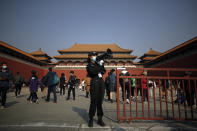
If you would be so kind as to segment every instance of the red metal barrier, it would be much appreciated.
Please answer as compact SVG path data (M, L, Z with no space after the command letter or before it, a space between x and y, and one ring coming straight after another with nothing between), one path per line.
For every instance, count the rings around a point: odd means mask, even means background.
M197 102L197 89L196 85L197 77L197 69L186 69L152 68L131 68L126 70L130 73L130 76L119 76L122 70L116 70L117 80L117 118L119 122L126 121L132 122L132 120L197 120L197 110L196 106ZM189 71L192 72L193 76L189 77L184 76L185 71ZM149 74L146 76L139 75L140 73L145 71ZM123 79L123 87L120 86L119 79ZM130 89L133 88L132 82L132 79L135 79L135 85L134 89ZM145 81L147 88L142 88L142 83L143 85ZM132 72L141 72L138 74L132 75ZM125 79L129 79L128 83L126 83ZM154 85L149 84L150 80ZM126 97L128 92L129 98ZM124 90L121 93L120 90ZM154 96L150 96L151 93ZM133 96L130 94L134 94ZM129 87L128 85L129 82Z

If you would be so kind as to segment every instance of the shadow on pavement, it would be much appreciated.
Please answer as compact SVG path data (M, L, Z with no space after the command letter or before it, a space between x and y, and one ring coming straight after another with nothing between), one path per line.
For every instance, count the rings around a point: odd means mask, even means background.
M18 96L16 97L18 98L27 97L27 95L20 95Z
M11 102L7 102L6 105L7 108L12 106L20 102L14 101Z
M72 110L77 113L78 113L79 116L83 118L86 123L88 123L88 115L87 110L82 108L76 107L72 107Z

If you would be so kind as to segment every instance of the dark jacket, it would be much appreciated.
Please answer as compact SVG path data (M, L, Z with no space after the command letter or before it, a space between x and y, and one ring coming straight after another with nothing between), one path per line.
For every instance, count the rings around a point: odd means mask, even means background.
M87 73L88 71L88 76L90 76L92 78L98 77L98 74L101 73L102 75L105 74L106 70L105 70L104 66L101 66L97 63L95 63L89 62L87 66L86 67Z
M22 85L24 83L24 79L20 74L15 76L13 81L15 85Z
M110 91L116 91L117 85L116 75L112 73L109 77L109 87Z
M105 79L105 83L106 87L109 87L110 81L110 75L108 75Z
M38 79L37 77L31 77L29 81L30 85L29 84L30 88L30 91L33 92L37 92L38 90L38 85L42 86L42 84Z
M0 90L8 89L10 84L9 83L10 80L12 80L12 74L10 70L8 69L6 69L6 72L2 72L2 69L0 69L0 79L1 77L0 84Z
M69 79L68 83L70 86L74 86L77 82L76 76L74 75L72 76L70 76Z
M55 86L54 83L54 77L56 73L56 72L49 71L46 75L45 78L46 76L47 85L50 86Z
M65 80L66 80L64 76L61 76L60 79L60 87L64 87L65 83L66 85Z

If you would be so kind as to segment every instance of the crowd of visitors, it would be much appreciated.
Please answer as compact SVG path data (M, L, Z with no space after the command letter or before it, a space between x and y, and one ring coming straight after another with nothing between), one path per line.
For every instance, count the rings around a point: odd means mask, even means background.
M10 86L15 86L15 97L17 98L21 93L21 88L26 84L29 88L29 97L26 99L31 103L39 103L39 99L37 93L40 87L42 94L42 99L45 99L46 103L50 101L50 94L53 93L54 97L53 102L57 104L57 89L59 86L60 92L60 96L65 96L66 100L70 100L71 91L73 100L77 99L75 91L78 87L82 92L83 90L85 98L90 98L89 120L88 124L91 128L93 125L93 118L97 109L98 123L100 126L106 126L102 119L103 113L102 105L104 98L104 92L107 96L107 99L110 103L117 102L117 90L121 90L121 94L122 101L129 103L136 100L140 95L142 102L146 103L151 98L155 96L155 88L161 88L161 95L162 99L167 99L170 97L169 93L173 88L176 92L177 98L174 102L176 103L180 102L181 104L185 101L189 107L195 104L195 84L193 80L162 80L147 79L147 71L145 71L140 74L130 74L125 68L121 70L119 76L118 80L116 75L117 73L116 69L111 69L108 73L104 81L102 78L106 71L104 67L103 63L99 63L95 62L96 53L92 53L88 55L89 60L89 64L87 66L87 76L80 81L75 74L73 70L70 70L69 74L68 79L64 73L61 73L61 76L59 78L55 71L50 67L47 74L40 79L39 79L35 70L31 70L31 77L26 82L25 79L28 79L23 77L20 72L16 72L14 78L6 62L1 63L0 74L0 95L1 109L5 109L6 99L6 95ZM190 78L192 74L191 72L185 72L184 77L186 78ZM67 97L65 91L67 90Z

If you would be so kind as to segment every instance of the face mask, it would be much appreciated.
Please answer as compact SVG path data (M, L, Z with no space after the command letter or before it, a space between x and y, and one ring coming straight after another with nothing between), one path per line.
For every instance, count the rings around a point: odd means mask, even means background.
M123 70L122 73L125 74L128 72L125 70Z
M3 65L2 68L5 69L8 67L5 65Z
M96 61L96 57L94 57L96 56L92 57L93 61Z

